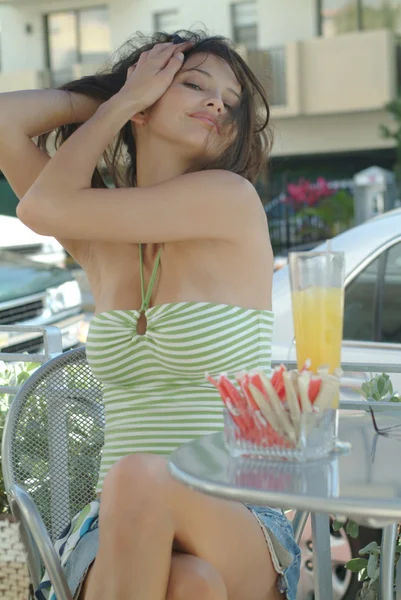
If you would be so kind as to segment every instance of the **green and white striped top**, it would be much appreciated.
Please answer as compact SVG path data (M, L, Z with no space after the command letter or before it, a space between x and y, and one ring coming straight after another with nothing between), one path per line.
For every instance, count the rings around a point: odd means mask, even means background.
M87 357L93 373L104 386L104 400L106 424L98 491L101 491L103 480L112 465L123 456L137 451L167 455L180 445L196 437L218 431L223 427L222 402L217 391L205 378L206 373L213 375L223 373L234 374L242 370L262 369L269 374L271 367L271 346L273 314L266 310L247 309L234 306L209 302L177 302L148 307L160 260L160 251L157 257L147 293L144 289L142 250L140 246L142 301L140 310L111 310L96 314L90 325L87 342ZM145 335L137 334L137 326L141 313L145 313L147 324Z

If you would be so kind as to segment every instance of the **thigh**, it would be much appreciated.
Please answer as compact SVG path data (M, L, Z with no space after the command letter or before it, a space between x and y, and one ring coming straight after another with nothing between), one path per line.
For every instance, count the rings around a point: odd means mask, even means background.
M220 574L208 563L202 559L188 554L177 551L172 552L171 566L168 586L166 600L188 600L188 598L206 600L212 599L226 600L227 596L224 582ZM96 576L96 571L93 569L95 561L89 568L81 589L78 600L84 600L89 587Z
M173 552L172 556L169 580L167 591L166 600L208 600L227 600L227 593L224 582L220 574L208 563L204 560L189 554L178 552Z
M278 575L274 567L269 548L260 525L254 516L243 504L216 498L191 490L173 479L168 470L167 462L164 458L152 455L135 455L126 458L119 468L119 475L126 483L122 488L128 495L132 504L132 500L139 487L142 496L149 494L149 502L153 511L157 511L158 502L150 501L154 497L162 499L161 519L168 514L173 523L175 540L173 549L202 559L211 565L221 576L227 591L228 600L278 600L282 597L277 590ZM83 588L83 599L88 585L88 578L94 575L92 569Z
M177 548L201 558L211 564L222 575L227 591L229 600L277 600L283 597L277 590L277 573L274 566L268 545L260 525L254 516L242 503L223 500L194 491L177 482L168 474L169 481L167 497L174 522Z

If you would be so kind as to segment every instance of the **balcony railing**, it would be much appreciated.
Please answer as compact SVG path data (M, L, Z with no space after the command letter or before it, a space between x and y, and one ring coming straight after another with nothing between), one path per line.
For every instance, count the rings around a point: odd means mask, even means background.
M274 117L311 116L382 110L385 105L394 98L399 85L397 79L401 80L401 49L400 44L389 30L381 30L350 33L331 38L318 38L290 43L282 47L243 52L243 56L262 83L267 93Z
M287 102L286 67L286 47L277 47L266 50L254 51L249 51L247 55L248 64L261 82L265 89L271 106L285 106Z
M262 83L267 93L270 104L273 108L273 116L277 118L311 116L384 110L384 106L394 98L401 83L401 55L400 44L390 30L380 30L349 33L330 38L317 38L290 43L284 46L251 51L242 47L238 49ZM56 85L97 71L100 65L92 64L75 64L64 72L28 71L0 73L0 92L21 89L29 89Z

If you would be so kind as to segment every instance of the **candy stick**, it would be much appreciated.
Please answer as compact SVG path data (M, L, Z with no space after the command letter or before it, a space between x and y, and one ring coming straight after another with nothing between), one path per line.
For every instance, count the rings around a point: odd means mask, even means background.
M220 384L223 388L226 394L228 394L231 399L233 403L238 409L243 410L247 410L248 406L246 400L237 389L226 376L220 376Z
M301 412L297 396L293 385L291 379L291 375L286 371L283 375L285 390L290 416L292 420L296 427L297 437L299 434L299 425Z
M253 430L253 425L250 421L250 416L244 411L242 399L235 394L232 394L233 389L240 396L236 389L232 385L225 376L220 376L218 381L207 375L207 379L216 387L220 394L222 400L235 423L240 430L242 435L249 437L249 433ZM227 382L230 384L227 387Z
M298 384L301 404L302 412L305 413L311 413L313 409L309 399L309 388L310 376L308 372L304 371L299 375L298 380Z
M328 376L322 378L322 382L321 386L320 391L313 405L318 408L322 412L331 408L332 408L334 400L339 391L339 381L337 378L328 375Z
M275 391L270 381L264 373L260 373L260 377L267 392L268 397L272 408L275 412L277 417L278 417L286 435L292 442L296 443L296 434L293 427L288 415L283 405Z
M259 410L258 406L255 402L249 390L249 384L251 381L251 377L247 374L242 374L242 376L237 374L236 379L244 396L247 401L248 405L251 410Z
M315 401L320 391L322 380L321 378L316 378L312 377L310 380L308 388L308 396L311 403L314 404Z
M284 401L286 393L285 388L284 380L283 380L285 372L288 371L284 365L280 365L280 367L275 370L271 378L271 382L277 394L281 401Z
M274 429L281 433L284 432L280 421L273 410L263 394L252 384L250 384L249 388L253 396L253 397L266 421L271 424Z
M225 376L220 378L220 384L223 391L226 397L230 399L233 406L239 411L240 415L243 425L242 430L246 432L247 436L251 434L252 430L254 430L254 424L253 420L252 415L249 411L245 398L242 397L240 393Z
M301 372L310 371L311 365L311 359L307 359L304 364L301 370Z

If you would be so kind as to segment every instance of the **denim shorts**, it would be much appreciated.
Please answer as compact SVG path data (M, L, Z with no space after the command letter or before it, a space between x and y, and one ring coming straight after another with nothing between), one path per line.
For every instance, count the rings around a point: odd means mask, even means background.
M84 508L73 520L56 542L55 547L58 554L74 600L78 599L84 579L97 554L99 541L98 515L100 500L95 500ZM280 592L285 593L287 600L296 600L296 595L300 570L300 550L295 541L292 526L280 510L246 504L259 523L271 553L273 564L278 574L277 586ZM37 600L57 600L46 573L39 588L35 594Z

